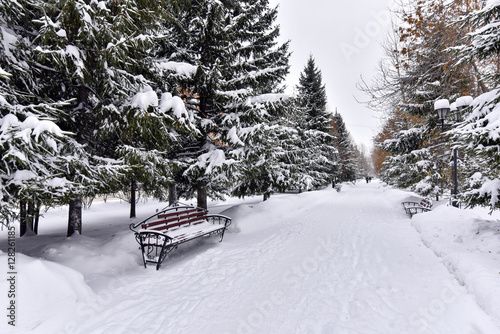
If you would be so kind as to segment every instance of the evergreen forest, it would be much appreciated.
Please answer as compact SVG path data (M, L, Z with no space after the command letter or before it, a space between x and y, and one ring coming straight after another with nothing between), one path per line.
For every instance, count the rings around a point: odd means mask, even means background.
M420 195L438 200L449 199L452 205L463 207L483 206L493 210L500 208L499 194L500 186L500 130L499 126L500 78L500 3L496 1L470 0L432 0L424 1L400 2L396 9L392 27L384 44L385 56L380 60L377 74L371 82L361 80L358 87L370 96L366 102L369 107L379 111L385 121L374 139L372 158L376 172L386 183L395 187L409 189ZM438 114L437 110L447 112L444 117Z
M82 210L98 197L117 196L130 202L130 217L135 217L135 207L140 197L155 198L173 204L181 198L196 198L198 207L207 208L207 198L223 199L227 196L263 196L264 200L278 192L311 190L364 177L370 172L369 158L355 145L340 114L329 110L321 72L312 55L306 60L294 95L285 94L285 79L289 71L289 42L279 43L278 8L272 8L267 0L120 0L0 0L0 224L20 224L21 234L37 234L39 218L48 207L68 205L68 236L82 232ZM473 51L461 50L463 55Z

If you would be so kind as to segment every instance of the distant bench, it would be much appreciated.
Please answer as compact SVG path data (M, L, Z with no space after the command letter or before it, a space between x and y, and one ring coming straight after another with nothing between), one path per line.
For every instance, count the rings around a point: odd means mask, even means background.
M432 201L428 198L423 198L420 202L406 201L401 203L406 213L412 218L412 216L418 213L426 212L431 211L432 205L433 205Z
M227 228L231 223L231 218L222 215L208 214L207 210L187 205L180 205L176 206L168 207L136 224L131 224L129 228L135 233L135 237L140 246L145 268L148 263L156 264L157 271L161 264L169 252L181 244L200 237L218 234L221 242Z

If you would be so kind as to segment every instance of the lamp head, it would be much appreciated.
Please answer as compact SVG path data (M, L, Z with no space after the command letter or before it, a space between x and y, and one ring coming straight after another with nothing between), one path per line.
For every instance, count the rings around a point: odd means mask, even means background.
M437 113L439 118L441 121L445 120L446 116L450 110L450 104L448 100L446 99L439 99L441 100L437 100L434 104L434 109Z
M462 111L464 109L471 105L473 101L473 98L470 96L464 96L457 98L457 99L454 103L456 106L457 111L456 111L455 115L455 119L458 123L459 122L461 121Z
M458 110L461 110L467 107L472 104L473 100L474 99L470 96L464 96L457 98L457 99L455 103Z

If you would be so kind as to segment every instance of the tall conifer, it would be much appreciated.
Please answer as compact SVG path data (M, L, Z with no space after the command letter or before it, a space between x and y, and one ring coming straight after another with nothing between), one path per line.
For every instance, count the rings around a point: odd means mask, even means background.
M300 76L297 88L298 93L296 100L298 112L296 115L296 123L300 138L304 158L299 161L300 169L311 181L307 188L322 186L329 183L332 180L337 158L337 151L334 146L333 137L331 134L331 114L326 110L327 102L325 86L322 81L321 71L316 67L314 59L311 54L304 69Z
M179 2L173 13L171 35L178 43L164 46L169 63L185 64L194 70L187 76L178 76L171 84L179 89L179 95L185 98L186 103L194 107L198 132L197 136L186 140L179 149L182 153L183 172L178 175L179 190L185 197L192 197L197 192L198 206L206 207L207 196L216 198L229 193L234 177L249 178L252 157L259 157L255 153L265 142L266 133L261 125L269 115L267 104L281 102L274 96L265 93L279 93L279 86L288 70L288 43L279 46L276 40L280 32L274 24L278 10L270 8L268 0L248 1L225 1L204 0Z
M156 162L162 155L166 157L169 144L176 139L176 133L170 130L178 118L189 119L182 109L167 113L174 106L171 97L157 78L159 71L150 50L154 48L156 39L164 37L161 22L164 16L163 1L121 1L101 2L78 0L46 1L43 6L45 14L38 19L40 34L35 40L41 80L40 85L50 99L73 99L59 119L62 128L75 133L77 141L84 144L89 155L89 159L80 163L91 167L92 175L82 173L77 165L68 170L69 177L82 187L72 195L67 235L81 231L81 209L83 196L92 196L114 190L113 182L124 182L117 177L126 173L128 182L140 181L146 183L153 176L160 182L149 182L163 187L168 177L168 167L166 173L161 171L169 161ZM110 163L120 166L120 174Z
M69 193L76 185L66 178L66 170L72 165L87 157L81 145L76 142L70 133L64 132L55 122L68 102L63 99L51 99L44 95L40 84L39 70L33 52L33 41L37 34L37 27L34 21L43 15L43 2L33 1L10 1L0 0L0 38L3 42L0 46L0 172L0 223L12 223L15 218L21 222L20 235L30 232L37 233L37 225L40 205L54 205L63 202Z
M499 68L500 32L498 28L500 21L500 4L495 1L488 1L483 9L477 10L456 23L461 25L466 24L472 25L473 29L464 44L458 50L463 62L478 60L487 65L490 70L483 77L496 88L477 97L470 108L465 110L464 121L452 134L460 153L465 155L467 163L463 168L465 177L462 196L465 203L470 206L480 205L488 207L492 210L500 208L499 186L500 176L498 165L500 161L500 157L498 149L500 145L500 128L497 123L500 116L500 73Z

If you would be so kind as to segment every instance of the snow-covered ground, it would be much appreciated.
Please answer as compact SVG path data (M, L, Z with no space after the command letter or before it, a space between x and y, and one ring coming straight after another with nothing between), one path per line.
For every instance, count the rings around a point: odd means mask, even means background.
M340 193L332 189L296 194L280 194L263 203L260 198L235 199L211 204L210 211L223 213L233 218L233 225L221 244L216 237L206 238L184 245L170 254L158 272L153 265L144 270L138 247L128 225L147 216L164 205L154 201L138 204L138 219L128 219L128 205L115 201L95 203L84 214L84 235L66 238L66 208L51 209L40 222L40 236L16 239L16 298L8 298L7 229L1 232L0 271L6 276L0 282L0 300L3 312L0 333L285 333L386 334L390 333L483 334L500 333L500 214L489 215L483 209L461 210L437 202L432 212L418 214L411 220L405 215L400 202L411 197L411 193L393 189L375 181L368 184L344 185ZM16 302L16 331L8 324L8 307L11 300Z

